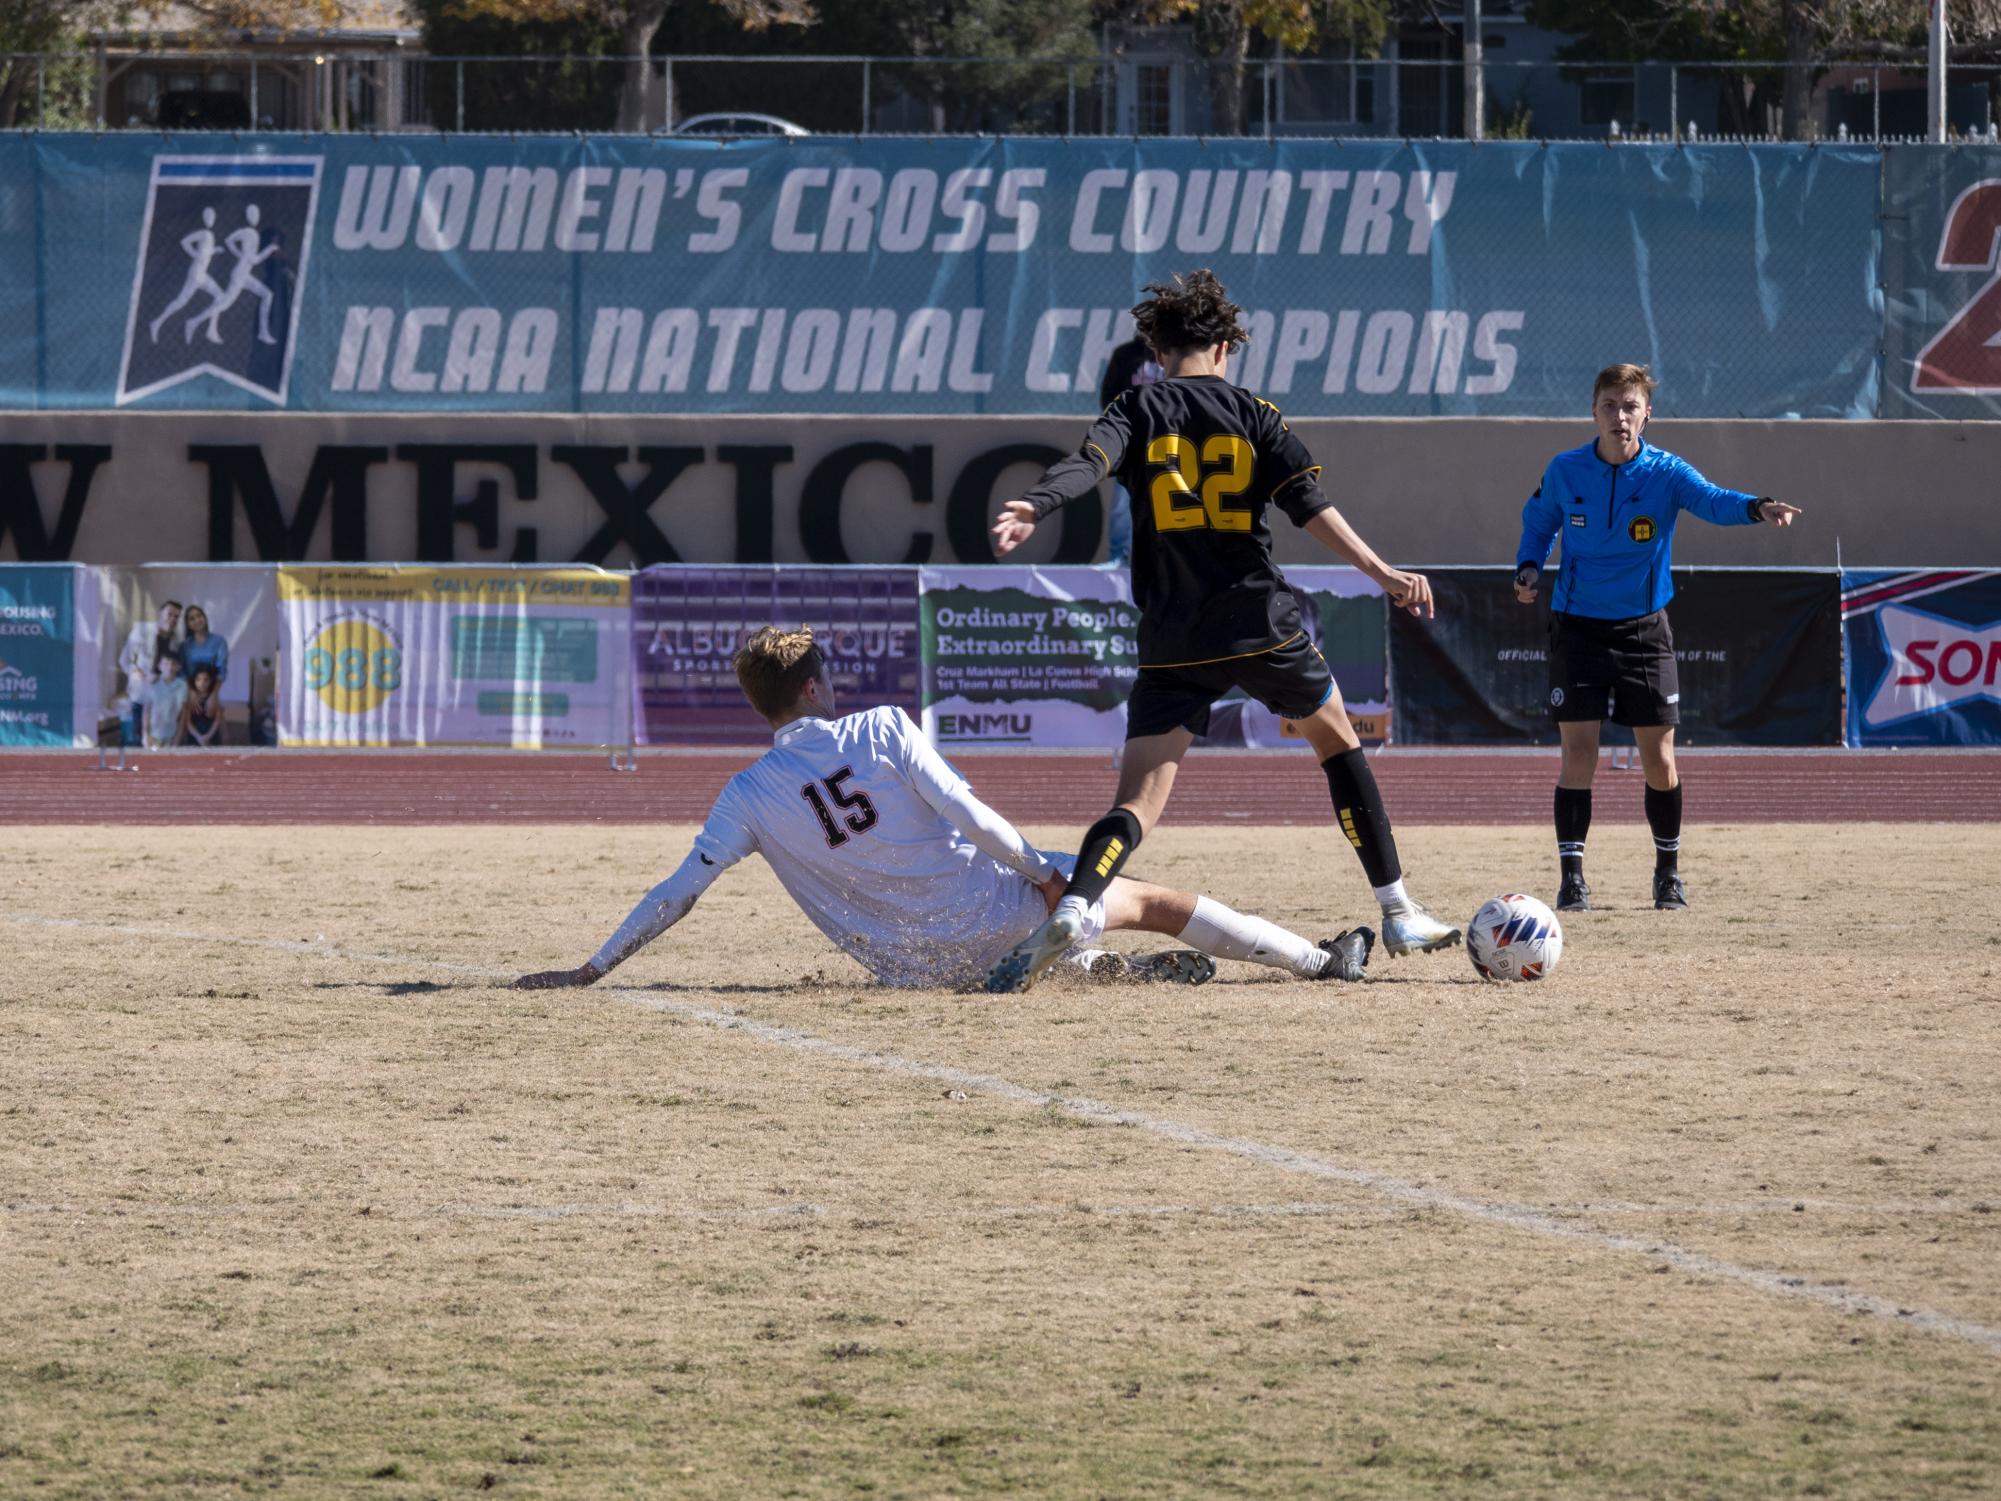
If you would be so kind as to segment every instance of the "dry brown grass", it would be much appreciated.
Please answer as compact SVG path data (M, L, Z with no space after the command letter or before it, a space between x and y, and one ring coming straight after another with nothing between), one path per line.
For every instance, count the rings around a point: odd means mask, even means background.
M686 830L11 830L0 890L0 1495L912 1496L1012 1491L1039 1496L1989 1497L2001 1492L2000 1348L1708 1275L1591 1238L1566 1240L1037 1102L797 1046L658 1006L729 1012L870 1052L963 1069L1614 1235L1637 1236L2001 1329L2001 985L1992 911L2001 853L1993 828L1691 829L1690 914L1645 909L1644 832L1600 830L1592 875L1610 910L1572 920L1562 968L1541 986L1481 987L1460 955L1392 964L1367 988L1307 986L1236 965L1202 991L1050 985L1015 1000L875 990L799 918L760 863L732 872L686 923L618 973L622 991L514 994L478 972L577 962L684 848ZM1360 872L1323 833L1167 828L1146 845L1137 870L1321 934L1363 915ZM1549 886L1546 831L1409 830L1403 840L1418 894L1458 915L1495 890Z

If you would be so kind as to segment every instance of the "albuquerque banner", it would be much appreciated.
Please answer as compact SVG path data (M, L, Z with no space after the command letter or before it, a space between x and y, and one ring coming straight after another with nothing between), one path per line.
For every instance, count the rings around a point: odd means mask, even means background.
M1675 597L1669 606L1681 686L1680 745L1837 745L1842 738L1839 576L1831 570L1674 569ZM1437 603L1436 619L1423 622L1400 611L1388 611L1398 741L1413 744L1556 744L1559 735L1549 713L1547 592L1533 608L1518 603L1506 569L1428 569ZM1629 732L1607 726L1607 743L1630 739Z
M1953 570L1845 571L1841 577L1841 609L1847 661L1847 743L1853 746L2001 745L2001 572Z
M1246 309L1251 337L1232 374L1296 415L1574 415L1587 402L1592 373L1613 358L1644 360L1664 380L1664 417L1871 416L1878 408L1883 154L1865 148L1422 142L814 138L728 145L664 137L12 135L0 142L0 407L423 412L1090 413L1107 354L1131 333L1127 310L1150 279L1211 265Z
M918 572L908 568L738 566L652 568L632 575L631 641L634 724L640 745L769 744L771 730L745 702L731 661L744 640L764 625L811 626L829 661L837 702L843 713L892 703L917 716L919 687Z
M923 726L935 744L1115 747L1124 741L1125 705L1138 669L1137 625L1127 572L1093 567L984 567L922 568ZM1380 741L1387 732L1384 608L1380 591L1356 570L1337 567L1298 567L1284 574L1302 598L1306 628L1322 648L1363 739ZM1278 718L1235 693L1213 710L1206 744L1271 746L1286 739Z
M58 747L93 743L99 713L90 688L100 644L100 583L96 571L72 565L15 565L0 565L0 746Z
M607 746L625 744L628 702L625 671L630 592L628 577L589 569L496 569L298 566L278 569L280 624L279 738L290 746Z

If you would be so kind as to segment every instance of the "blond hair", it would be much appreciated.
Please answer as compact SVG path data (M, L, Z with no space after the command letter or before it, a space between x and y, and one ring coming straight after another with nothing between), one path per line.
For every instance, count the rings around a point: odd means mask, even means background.
M1595 407L1598 396L1607 389L1638 388L1649 403L1657 384L1648 367L1640 364L1622 362L1609 365L1597 373L1592 392L1592 400Z
M788 631L775 626L765 626L753 634L735 654L732 664L743 692L755 710L768 719L778 717L796 703L807 683L820 677L825 660L809 625Z

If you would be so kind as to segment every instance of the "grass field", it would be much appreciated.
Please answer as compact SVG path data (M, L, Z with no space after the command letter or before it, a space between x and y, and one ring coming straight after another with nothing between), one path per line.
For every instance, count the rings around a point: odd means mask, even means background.
M580 961L685 847L685 829L9 829L0 882L0 1496L946 1496L1994 1497L2001 1489L2001 842L1992 826L1691 828L1689 914L1650 910L1644 830L1607 828L1593 844L1593 881L1608 910L1572 918L1562 967L1540 986L1482 987L1460 953L1378 965L1367 987L1313 986L1234 964L1203 990L1048 984L1019 999L878 990L811 930L758 861L730 873L687 921L593 992L506 992L497 975ZM1168 827L1147 843L1133 873L1197 889L1320 936L1366 915L1355 861L1323 831ZM1547 830L1412 829L1401 836L1417 893L1459 917L1495 891L1552 886Z

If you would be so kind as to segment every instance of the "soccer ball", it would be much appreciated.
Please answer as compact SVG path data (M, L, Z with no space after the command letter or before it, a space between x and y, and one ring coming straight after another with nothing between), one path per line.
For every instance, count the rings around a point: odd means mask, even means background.
M1486 980L1501 982L1538 980L1547 976L1556 966L1562 951L1562 930L1556 915L1540 900L1520 893L1493 897L1479 908L1467 928L1466 948L1474 968Z

